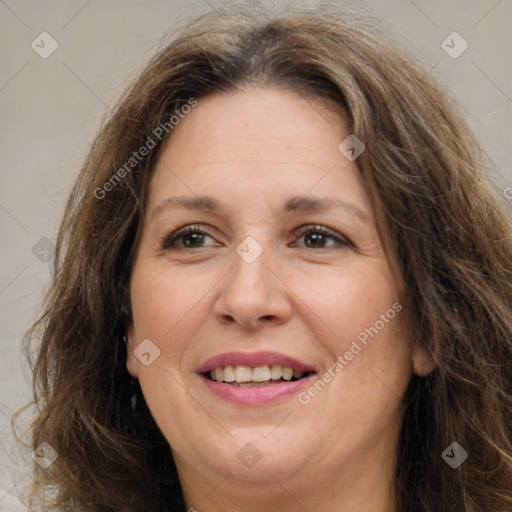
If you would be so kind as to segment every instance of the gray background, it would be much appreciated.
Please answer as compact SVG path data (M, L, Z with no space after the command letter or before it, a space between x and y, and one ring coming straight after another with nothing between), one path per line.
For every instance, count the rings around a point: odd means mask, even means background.
M102 119L126 85L148 58L183 22L220 4L215 0L179 1L74 0L58 1L0 0L0 109L1 113L0 192L1 264L0 273L0 324L2 345L0 364L0 511L24 510L14 497L27 481L28 467L22 463L10 430L10 417L29 397L28 371L20 352L21 337L37 313L41 294L49 279L48 249L53 239L70 189L81 163ZM511 31L512 7L510 0L372 0L353 2L337 0L345 5L364 6L383 20L390 34L418 57L424 67L450 89L461 102L471 124L496 164L496 180L502 191L512 185L510 142L512 115ZM453 59L441 48L441 42L454 31L458 31L470 46L460 57ZM42 59L30 45L44 30L59 43L58 49L47 59Z

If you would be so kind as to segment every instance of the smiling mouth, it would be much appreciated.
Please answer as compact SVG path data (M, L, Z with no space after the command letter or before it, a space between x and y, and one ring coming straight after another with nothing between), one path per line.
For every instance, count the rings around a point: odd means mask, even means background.
M299 380L310 375L315 372L307 372L295 370L290 367L275 364L271 365L263 365L254 367L242 365L218 367L203 374L205 377L214 382L229 384L238 387L261 387L280 384Z

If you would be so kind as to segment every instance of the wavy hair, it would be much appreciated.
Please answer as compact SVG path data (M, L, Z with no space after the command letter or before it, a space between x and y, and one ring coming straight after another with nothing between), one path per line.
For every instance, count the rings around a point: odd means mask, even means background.
M184 510L182 494L170 447L152 419L139 387L126 370L125 326L131 317L129 283L154 164L165 139L158 140L142 159L125 166L153 133L185 105L213 93L249 87L281 86L307 98L316 97L334 102L345 110L349 130L367 145L356 163L376 210L387 253L394 260L405 284L403 304L409 315L412 343L425 351L435 368L427 377L412 376L403 403L403 424L397 449L396 504L399 512L437 512L442 509L463 512L510 512L512 508L512 227L488 176L489 162L449 96L430 75L362 18L329 8L309 10L289 9L277 16L253 7L208 13L192 22L155 55L127 91L97 134L70 196L58 236L51 284L45 299L42 315L25 337L28 349L37 342L36 357L32 360L35 415L31 430L33 449L46 441L58 452L58 458L47 470L36 466L29 505L96 512ZM455 470L443 460L442 453L454 440L469 453L469 458Z

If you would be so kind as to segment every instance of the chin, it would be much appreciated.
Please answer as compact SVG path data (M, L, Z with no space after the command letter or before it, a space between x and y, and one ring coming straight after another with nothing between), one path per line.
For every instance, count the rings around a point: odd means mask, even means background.
M263 428L245 429L241 432L236 432L220 453L211 452L213 456L210 462L212 467L223 474L231 474L231 478L253 482L267 482L276 480L283 480L304 468L311 457L307 457L306 450L298 448L296 436L290 435L287 441L276 436L273 438L272 430L267 427L263 433ZM311 443L306 445L311 451Z

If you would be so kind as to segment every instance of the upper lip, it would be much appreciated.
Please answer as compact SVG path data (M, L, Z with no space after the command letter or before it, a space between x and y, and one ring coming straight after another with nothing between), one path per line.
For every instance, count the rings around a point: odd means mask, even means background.
M220 367L243 365L253 367L268 365L279 365L292 368L294 370L306 372L314 371L313 367L294 358L277 352L269 351L259 351L254 353L240 352L231 352L220 354L209 359L198 367L197 373L205 373Z

